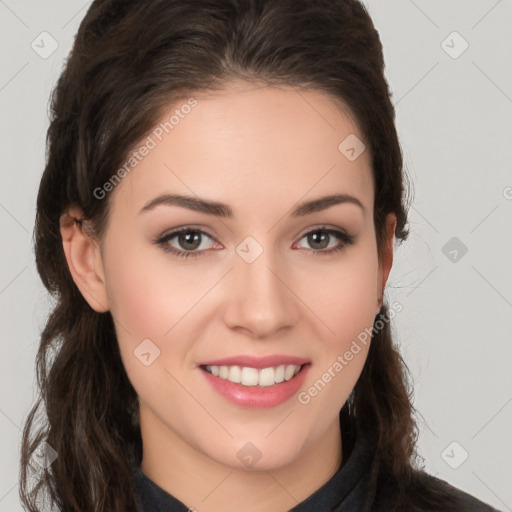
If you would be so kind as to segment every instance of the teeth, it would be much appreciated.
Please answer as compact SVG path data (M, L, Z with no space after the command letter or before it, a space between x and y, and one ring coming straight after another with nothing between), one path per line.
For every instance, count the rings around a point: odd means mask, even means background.
M302 366L294 365L281 365L277 367L264 368L259 370L251 367L229 366L205 366L206 370L213 375L229 381L247 386L258 386L262 387L269 386L290 380L293 376L297 374Z

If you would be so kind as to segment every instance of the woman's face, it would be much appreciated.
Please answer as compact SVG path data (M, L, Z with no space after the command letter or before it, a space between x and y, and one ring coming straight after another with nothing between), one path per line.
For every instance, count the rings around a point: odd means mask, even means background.
M353 346L359 334L372 327L391 262L379 265L373 219L374 192L369 151L362 150L358 128L321 92L259 87L234 82L226 91L194 96L195 101L173 104L152 133L139 146L137 161L105 200L111 201L111 215L101 249L101 279L104 285L104 302L113 316L124 366L140 400L144 443L167 438L169 451L179 444L231 467L243 468L245 452L258 456L257 467L265 470L286 465L315 445L338 421L339 412L356 383L366 358L369 345L358 342L359 352ZM280 384L258 388L227 383L219 376L206 375L203 363L240 356L275 356L309 362L286 386L292 396L279 395ZM190 197L189 208L161 198L170 194ZM303 206L315 200L340 194L350 199ZM211 381L225 384L229 397L218 391ZM190 234L166 236L187 226ZM245 370L245 378L260 376L252 370ZM274 373L265 369L260 378L272 378ZM223 203L222 207L202 208L207 203ZM264 367L280 367L279 359ZM355 237L350 244L342 233ZM237 369L227 369L236 380ZM395 227L390 225L389 246ZM96 310L99 302L89 300Z

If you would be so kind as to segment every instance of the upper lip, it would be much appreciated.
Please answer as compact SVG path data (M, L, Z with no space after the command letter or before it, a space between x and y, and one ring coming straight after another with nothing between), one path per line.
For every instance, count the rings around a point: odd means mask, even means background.
M233 366L250 367L260 369L270 367L276 367L282 365L291 365L291 364L299 366L309 363L310 361L306 359L294 356L282 355L272 355L261 357L246 355L239 355L230 357L198 363L198 366Z

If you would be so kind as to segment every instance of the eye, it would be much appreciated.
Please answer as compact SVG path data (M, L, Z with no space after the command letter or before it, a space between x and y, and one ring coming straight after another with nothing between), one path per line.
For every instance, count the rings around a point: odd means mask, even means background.
M216 244L211 236L201 230L190 227L184 227L179 229L158 238L154 242L160 246L164 251L183 258L203 256L207 254L208 245L207 238ZM349 234L344 231L323 227L311 231L305 234L300 240L305 239L310 245L312 254L316 254L327 255L344 249L347 245L351 245L355 243L357 236L353 234Z
M174 231L161 237L155 241L158 244L162 247L164 251L174 254L179 257L196 257L206 255L205 239L209 239L213 241L213 238L203 231L198 229L194 229L189 227L185 227ZM179 247L177 248L172 245L171 240Z
M305 234L301 239L306 239L307 243L312 247L313 254L319 254L324 255L343 250L348 245L352 245L355 243L357 236L343 231L323 227L311 231ZM334 241L334 246L330 243Z

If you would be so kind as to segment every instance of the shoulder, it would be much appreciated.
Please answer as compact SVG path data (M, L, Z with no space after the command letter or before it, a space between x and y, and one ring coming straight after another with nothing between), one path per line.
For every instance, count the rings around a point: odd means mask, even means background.
M432 496L434 498L438 497L442 500L446 500L446 504L447 510L456 510L462 512L500 512L494 508L460 489L453 486L444 480L435 477L423 471L415 471L415 482L413 492L423 492L428 497Z
M451 485L447 482L431 475L421 470L415 470L411 482L406 488L405 495L400 502L398 498L397 486L385 478L380 479L376 495L376 510L389 511L391 504L396 511L419 512L501 512L473 496Z

